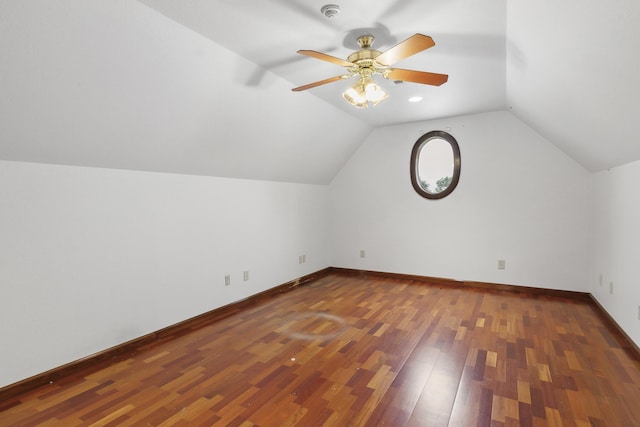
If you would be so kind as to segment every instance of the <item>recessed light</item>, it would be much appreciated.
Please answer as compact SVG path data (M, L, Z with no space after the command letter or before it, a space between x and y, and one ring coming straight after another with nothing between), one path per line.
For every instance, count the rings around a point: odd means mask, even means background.
M420 102L423 98L420 96L413 96L409 98L408 101L413 103Z

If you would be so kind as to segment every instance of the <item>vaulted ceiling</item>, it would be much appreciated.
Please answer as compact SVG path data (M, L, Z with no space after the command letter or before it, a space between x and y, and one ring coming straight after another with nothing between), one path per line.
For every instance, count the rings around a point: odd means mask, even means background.
M179 2L168 0L141 0L146 4L180 23L234 51L291 82L293 87L342 74L346 71L339 66L296 54L299 49L319 50L344 59L352 52L358 50L357 37L370 34L375 36L374 49L385 50L417 32L431 35L437 46L399 62L398 67L450 74L449 82L439 87L409 83L397 84L381 78L376 80L392 94L386 101L368 110L355 108L342 100L341 93L355 82L351 79L313 89L309 92L374 126L379 126L505 108L505 45L506 13L505 0L471 1L425 0L390 0L386 1L350 0L340 5L340 13L329 20L320 13L327 0L216 1L198 0ZM262 85L260 71L248 76L247 85ZM410 105L406 99L415 95L423 96L424 100L418 105Z
M115 0L107 2L96 0L6 0L0 3L0 159L327 184L374 127L502 109L508 109L589 170L596 171L640 159L640 140L635 121L640 115L640 28L640 5L635 0L542 0L534 2L498 0L352 0L339 4L342 13L329 20L320 13L324 0ZM375 35L375 49L384 50L415 33L431 35L437 45L398 63L399 67L449 74L449 81L438 87L381 80L391 97L374 108L357 109L344 102L340 93L353 82L341 81L294 94L290 88L341 74L340 66L296 54L299 49L319 50L344 59L357 48L356 38L364 33ZM406 100L416 94L424 99L412 104Z

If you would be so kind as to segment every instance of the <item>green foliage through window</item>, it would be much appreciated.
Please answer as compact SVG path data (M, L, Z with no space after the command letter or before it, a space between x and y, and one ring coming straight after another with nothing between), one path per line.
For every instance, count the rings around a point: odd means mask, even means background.
M437 180L436 183L435 193L439 193L443 191L448 188L448 187L452 181L452 177L448 176L450 177L444 177Z

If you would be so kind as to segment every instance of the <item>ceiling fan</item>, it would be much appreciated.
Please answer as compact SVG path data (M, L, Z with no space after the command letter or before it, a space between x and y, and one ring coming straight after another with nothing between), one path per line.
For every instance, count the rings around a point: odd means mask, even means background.
M311 50L299 50L298 53L339 65L346 68L348 72L344 74L294 88L293 91L301 91L337 81L353 77L358 77L358 82L343 93L343 97L354 106L361 108L367 108L369 103L376 105L388 97L387 93L373 81L373 75L380 75L387 79L439 86L448 81L448 75L412 70L393 68L389 67L401 60L434 46L435 43L431 37L421 34L415 34L382 53L371 48L375 38L370 35L364 35L357 39L360 49L350 55L344 60L324 53Z

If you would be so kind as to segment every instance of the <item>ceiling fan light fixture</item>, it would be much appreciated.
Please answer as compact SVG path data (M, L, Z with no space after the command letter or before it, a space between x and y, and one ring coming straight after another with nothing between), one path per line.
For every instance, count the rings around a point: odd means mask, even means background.
M357 83L351 87L346 90L342 95L344 99L352 105L359 108L368 108L368 103L366 98L366 94L363 87L361 83Z
M343 94L343 98L352 105L361 108L367 108L370 103L375 106L384 100L390 95L385 91L369 77L364 77L351 87L346 90Z
M366 99L374 105L376 105L384 100L389 96L387 92L385 92L382 88L372 81L366 85L365 88Z

